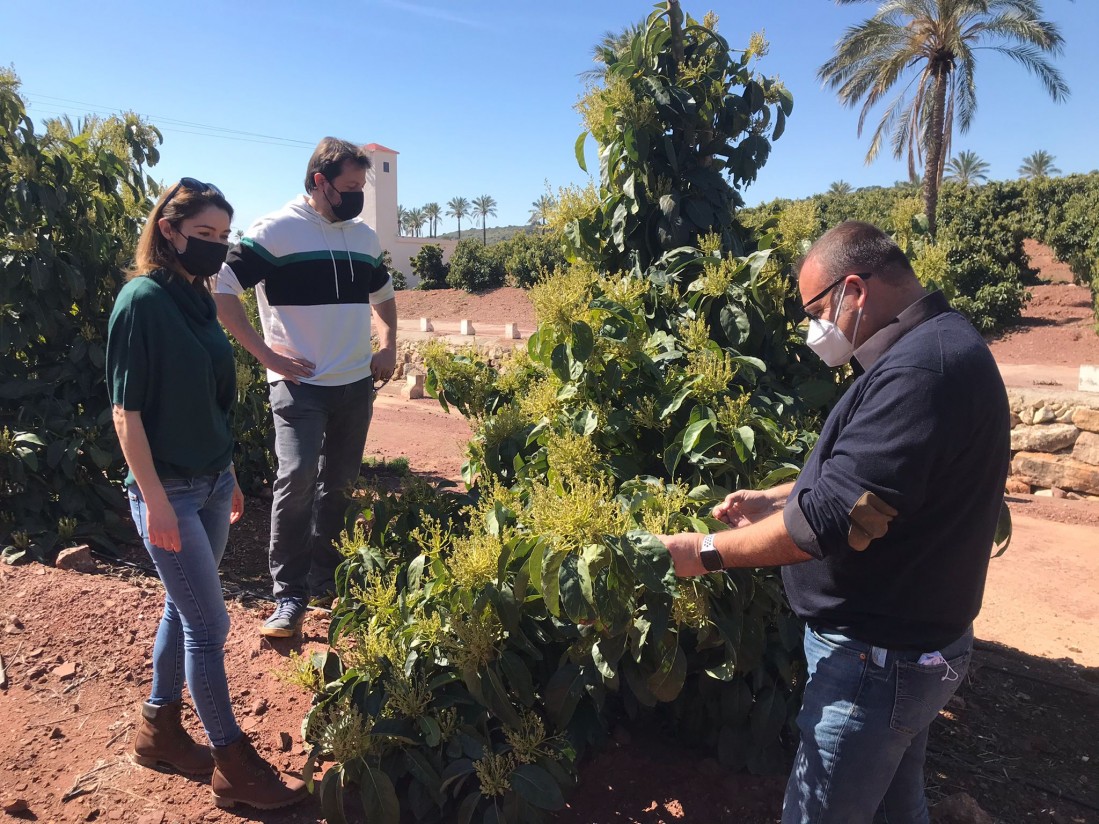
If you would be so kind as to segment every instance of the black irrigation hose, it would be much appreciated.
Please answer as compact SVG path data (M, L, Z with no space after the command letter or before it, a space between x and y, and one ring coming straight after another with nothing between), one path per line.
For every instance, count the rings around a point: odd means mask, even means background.
M141 571L151 576L159 579L159 574L154 566L150 564L142 564L130 561L92 549L91 554L104 563L114 566L122 566ZM234 591L227 590L223 583L222 588L223 594L232 597L243 595L257 600L275 603L276 599L269 593L263 593L239 587ZM307 609L314 610L330 614L332 610L307 604Z

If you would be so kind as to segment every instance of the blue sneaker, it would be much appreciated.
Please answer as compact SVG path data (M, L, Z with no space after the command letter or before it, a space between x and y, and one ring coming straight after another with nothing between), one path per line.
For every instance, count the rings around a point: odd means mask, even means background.
M267 637L286 638L295 636L300 630L305 618L307 608L306 599L290 597L291 598L278 598L275 610L260 629L260 634Z

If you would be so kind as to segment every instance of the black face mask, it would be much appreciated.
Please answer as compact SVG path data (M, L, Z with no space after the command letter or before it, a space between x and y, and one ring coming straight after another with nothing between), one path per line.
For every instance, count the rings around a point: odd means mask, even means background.
M353 192L338 192L341 199L339 205L334 205L326 192L325 196L330 206L337 221L344 221L352 219L358 216L362 212L364 205L365 197L363 191L357 191Z
M217 273L226 259L229 246L224 243L206 240L201 238L184 236L187 242L184 252L176 252L180 263L187 272L196 278L209 278Z

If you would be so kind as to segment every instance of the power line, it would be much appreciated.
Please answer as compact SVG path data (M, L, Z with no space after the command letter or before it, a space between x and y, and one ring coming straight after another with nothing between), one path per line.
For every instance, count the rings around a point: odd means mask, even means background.
M136 113L164 131L206 136L272 145L281 145L295 147L311 148L315 145L311 142L296 139L194 122L164 116ZM121 107L114 107L50 95L26 92L32 106L35 98L74 105L84 113L99 114L104 110L119 114L125 110ZM59 110L56 102L51 104L39 104L36 108L41 108L51 113L68 114L68 111ZM184 131L185 128L197 131ZM160 124L167 124L163 129Z

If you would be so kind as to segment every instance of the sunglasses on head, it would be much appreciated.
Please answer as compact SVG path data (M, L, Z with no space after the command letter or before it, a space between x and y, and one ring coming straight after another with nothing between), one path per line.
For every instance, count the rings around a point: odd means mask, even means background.
M853 273L850 275L844 275L837 279L816 295L802 304L802 312L809 320L819 320L820 316L809 311L807 307L817 302L827 295L837 286L846 281L847 278L853 275L864 280L871 278L873 273L863 272L865 273Z
M216 186L210 183L203 182L191 177L183 177L172 190L164 202L165 207L178 193L181 187L197 194L204 194L208 192L212 192L221 198L225 197L222 191Z

